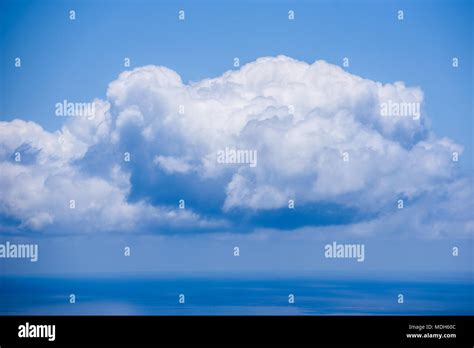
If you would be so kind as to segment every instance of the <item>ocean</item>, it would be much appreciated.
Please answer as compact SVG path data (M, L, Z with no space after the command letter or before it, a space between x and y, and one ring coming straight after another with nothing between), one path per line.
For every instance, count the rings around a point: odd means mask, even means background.
M128 274L74 277L46 277L2 276L0 280L0 315L7 315L470 315L474 314L473 296L474 284L469 276L457 278L431 279L413 276L404 280L381 278L362 278L319 276L279 277L272 275L250 276L246 275L216 276L200 275L190 276L154 275L139 276ZM70 294L75 294L76 303L69 303ZM289 294L294 294L294 303L289 303ZM184 295L184 303L179 303L179 294ZM398 303L399 294L403 294L403 303Z

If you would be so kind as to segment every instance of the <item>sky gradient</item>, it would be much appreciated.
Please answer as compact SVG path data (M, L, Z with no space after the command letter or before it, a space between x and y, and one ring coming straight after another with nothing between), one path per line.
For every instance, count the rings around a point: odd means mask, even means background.
M40 258L36 264L20 260L1 260L4 273L20 273L209 272L266 271L288 273L315 271L396 272L473 271L472 120L472 1L278 1L228 3L184 1L3 1L0 5L0 161L1 165L0 240L40 244ZM421 103L421 121L384 119L377 114L379 104L390 100ZM258 150L258 164L254 170L247 165L218 166L211 156L227 146ZM334 242L366 244L366 261L325 259L324 245ZM55 104L64 100L97 103L93 120L55 116ZM339 155L346 150L351 156L346 168ZM72 212L67 205L70 199L78 200L78 208ZM23 163L13 163L14 152L23 153ZM123 152L131 151L132 161L123 162ZM462 153L458 163L451 160L452 152ZM180 9L185 10L186 20L177 20ZM288 21L288 10L295 10L295 20ZM397 199L404 199L405 208L397 209ZM396 19L399 9L404 10L404 21ZM76 10L76 20L69 20L69 10ZM288 209L288 199L295 199L295 209ZM21 57L21 69L14 66L15 57ZM131 67L123 67L125 57L131 58ZM240 257L233 256L233 247L240 247ZM459 58L459 67L452 67L453 56ZM343 57L349 57L349 67L342 67ZM131 256L124 257L125 246L131 247ZM459 256L452 256L452 247L460 248ZM57 147L58 136L62 135L66 142ZM186 209L179 209L179 199L186 201ZM240 67L234 67L234 57L240 58ZM185 105L185 113L180 116L179 105Z

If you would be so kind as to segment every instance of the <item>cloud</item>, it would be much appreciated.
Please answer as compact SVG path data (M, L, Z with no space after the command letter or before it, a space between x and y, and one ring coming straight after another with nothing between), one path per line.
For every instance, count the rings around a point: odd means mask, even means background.
M286 208L291 198L300 206L331 203L382 216L391 215L398 199L415 202L427 197L442 199L432 193L440 190L455 198L454 203L464 204L466 197L458 196L446 189L461 181L453 153L462 154L462 146L447 138L440 138L431 131L429 119L423 108L423 91L417 87L408 87L402 82L385 84L358 77L322 60L309 64L283 56L260 58L235 71L229 71L218 77L184 84L177 73L164 67L147 66L124 72L108 86L107 100L95 100L95 118L72 118L56 133L45 132L39 125L18 120L0 123L2 135L0 144L2 197L0 203L1 213L20 220L23 225L37 230L58 222L84 221L98 229L133 229L140 225L153 226L179 219L202 226L224 226L225 215L239 209L256 212ZM196 205L193 212L172 210L164 198L175 185L176 175L182 176L187 189L185 198L192 200L210 190L222 192L219 221L204 217L204 207ZM218 152L228 148L257 151L259 163L254 167L244 163L220 163L216 157ZM12 152L26 143L37 153L34 164L29 165L11 162ZM75 196L80 202L73 218L65 203ZM382 106L396 106L389 115L381 115ZM131 153L131 162L122 161L123 152ZM468 227L469 216L462 216ZM420 114L409 114L417 109Z
M346 236L374 237L382 235L397 240L406 240L414 236L430 240L453 238L467 239L472 238L474 231L474 219L472 213L474 209L474 202L472 198L474 194L471 181L465 178L439 187L412 201L407 201L403 209L395 209L381 214L375 218L365 221L358 222L348 225L340 225L316 227L302 227L291 231L294 238L326 238L330 235Z
M154 163L159 165L162 167L164 171L171 174L174 173L185 173L191 170L191 166L184 160L182 159L164 156L159 156L155 157Z
M0 170L0 189L2 193L0 200L0 213L19 221L19 227L23 229L40 230L64 234L77 232L116 231L130 232L136 229L143 230L168 227L183 228L212 228L223 225L223 221L209 221L192 212L164 206L155 207L142 200L132 203L127 200L130 189L130 177L116 165L112 166L105 177L93 176L83 172L74 165L75 161L85 156L88 146L97 141L97 133L101 131L100 127L96 127L96 134L91 135L88 130L79 133L89 140L89 144L83 143L72 134L85 129L75 122L73 128L64 127L61 132L49 133L34 123L15 120L11 122L0 122L0 136L2 140ZM29 144L28 150L36 153L36 158L31 164L25 164L21 158L17 163L11 156L21 144Z
M192 159L181 166L184 172L193 169L201 176L213 178L231 172L233 177L226 185L227 197L224 208L243 207L254 209L269 209L286 206L288 199L294 198L303 203L329 201L341 203L377 201L377 205L391 204L400 195L415 196L444 180L452 178L456 165L451 159L453 152L462 153L462 147L447 139L439 139L430 131L428 118L425 113L418 120L411 117L382 117L380 112L383 102L423 104L423 93L419 88L407 87L401 82L383 84L358 77L323 61L308 64L282 56L274 58L261 58L235 71L228 72L219 77L184 85L175 73L164 68L147 67L124 73L109 86L108 95L110 102L119 109L133 107L139 109L144 121L141 146L157 153L164 158L186 157ZM216 152L227 147L257 150L259 155L258 165L255 169L244 166L226 166L216 162ZM348 162L343 161L344 152L349 156ZM178 112L181 106L185 113Z

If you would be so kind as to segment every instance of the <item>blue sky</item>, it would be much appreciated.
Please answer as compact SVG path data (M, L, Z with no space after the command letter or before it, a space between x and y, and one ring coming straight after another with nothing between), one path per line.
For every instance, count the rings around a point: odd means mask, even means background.
M109 209L144 218L110 221L111 213L102 209L99 215L84 213L69 220L54 205L41 211L41 202L25 207L21 214L10 209L23 194L7 191L0 216L6 239L41 240L45 256L39 267L17 264L11 269L27 272L65 271L56 262L65 258L60 248L78 256L63 263L70 269L88 272L94 263L100 271L135 270L214 270L218 262L220 271L257 269L276 270L352 269L353 264L332 264L320 259L321 246L336 239L368 243L376 256L359 268L370 270L393 269L472 269L472 199L461 194L472 189L472 45L472 1L243 1L238 3L210 1L5 1L1 2L0 63L0 120L9 123L16 118L42 125L45 135L24 126L27 147L25 153L47 180L65 191L85 184L108 193L96 200L104 205L108 196L116 202L125 197L124 207ZM196 93L207 88L205 78L216 78L223 91L239 92L232 87L235 82L250 90L253 75L235 75L231 83L221 75L233 68L233 57L239 57L241 64L251 63L257 74L265 69L288 69L279 96L286 98L284 85L301 66L323 59L331 65L315 66L314 70L330 79L333 73L345 81L347 76L333 69L349 56L350 66L344 69L352 75L389 85L402 80L406 86L397 98L417 98L417 88L423 92L422 115L431 121L421 129L402 126L404 134L384 133L377 122L364 120L365 84L354 98L349 85L330 93L347 95L337 110L345 110L353 99L357 104L351 112L361 117L355 124L378 140L375 129L391 144L428 129L438 140L447 137L452 142L448 145L426 140L436 151L418 154L415 142L408 144L406 158L425 165L418 171L400 163L388 180L376 175L379 184L371 183L379 165L368 171L368 164L353 168L355 181L348 180L347 185L361 185L360 190L330 191L323 185L330 182L331 171L322 169L313 176L287 176L285 171L262 158L263 168L255 177L244 168L237 179L232 168L214 176L195 163L210 145L191 131L196 123L184 130L177 125L161 131L151 118L175 99L165 91L149 96L154 86L149 78L168 85L163 90L182 89L174 76L159 70L141 71L144 77L122 76L124 57L131 58L131 69L149 65L162 66L177 72L184 84L196 82ZM71 182L62 182L40 158L48 151L44 145L31 145L34 139L47 139L69 121L54 115L56 103L65 99L81 102L99 98L111 104L111 140L114 126L119 140L88 142L86 151L78 148L84 143L79 125L68 126L77 141L72 155L67 151L67 173L73 172ZM289 127L283 119L249 122L237 142L258 148L264 156L264 148L275 148L274 138L259 147L256 140L263 134L274 137L282 127L296 133L303 129ZM297 210L290 211L278 202L262 210L255 207L258 197L250 196L248 205L236 203L239 192L265 190L267 182L276 198L287 187L305 197L297 200ZM192 215L183 217L183 225L176 225L159 216L158 221L148 217L166 213L181 198L185 198ZM184 173L155 168L157 155L188 161L184 164L198 168ZM451 170L429 167L459 145L463 147L462 161ZM121 113L133 113L136 105L145 120L122 129L114 123ZM131 148L138 149L131 164L121 164L119 172L111 170L122 152ZM408 204L407 218L395 216L389 204L402 196ZM236 265L230 251L236 243L253 253ZM92 242L106 254L81 261L80 251L90 246ZM130 261L117 258L125 244L143 252ZM1 186L24 185L20 174L10 175ZM157 140L152 143L142 140L142 131L148 124ZM4 145L2 161L7 161L19 146ZM294 59L254 63L258 58L281 55ZM116 227L101 233L90 220L103 225L100 218ZM464 251L457 260L449 255L453 245L460 245ZM417 189L401 188L404 177L418 178L411 183ZM153 112L148 115L144 109L146 98L153 98ZM384 187L395 186L403 194L391 197ZM315 177L322 179L311 197L310 188ZM156 250L164 252L158 263L150 263ZM179 9L186 10L186 21L177 21ZM78 225L91 226L85 235L76 229ZM452 57L459 57L460 66L454 69L451 65ZM14 68L14 57L22 58L22 68ZM295 10L295 21L288 21L287 10ZM405 20L397 21L397 10L403 9ZM76 21L70 21L67 13L76 10ZM402 260L396 257L404 252L413 256ZM371 85L366 88L373 93L378 87ZM323 101L322 109L334 110ZM391 164L403 157L388 158ZM73 238L74 247L63 239ZM239 188L231 192L232 181ZM220 137L212 132L206 138ZM32 223L28 214L36 214ZM350 138L354 145L361 140Z
M472 90L472 50L468 43L472 43L472 1L358 1L356 7L349 1L248 1L220 4L216 1L207 1L203 4L191 1L140 1L136 2L120 1L3 1L1 14L3 26L0 39L4 91L1 113L2 120L18 117L39 121L46 129L56 129L61 121L50 116L57 101L65 98L86 100L104 96L107 86L123 69L123 57L131 57L133 67L151 64L166 66L178 72L186 82L216 76L232 68L233 58L238 56L243 64L259 57L283 54L308 62L320 59L340 65L343 57L350 57L350 71L361 76L383 82L403 81L412 86L422 86L427 98L426 108L434 121L434 128L466 145L470 143L472 128L465 127L465 115L470 114ZM16 71L11 63L17 55L23 58L23 69ZM460 57L460 68L453 73L450 63L453 56ZM187 11L186 23L176 21L177 12L182 8ZM297 21L289 22L286 15L289 8L295 10ZM67 13L71 8L77 10L76 22L69 21ZM403 22L397 21L395 12L403 8L406 17Z

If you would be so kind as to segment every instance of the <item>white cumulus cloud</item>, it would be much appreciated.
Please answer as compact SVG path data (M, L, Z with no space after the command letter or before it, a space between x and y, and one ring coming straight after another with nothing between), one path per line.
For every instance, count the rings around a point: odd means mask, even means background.
M258 211L285 207L292 198L300 205L327 202L355 207L365 212L387 213L399 198L414 200L429 194L441 186L454 185L457 179L457 163L452 160L453 151L462 154L462 146L447 138L439 137L431 131L429 119L423 108L423 91L418 87L408 87L403 82L381 83L354 75L321 60L310 64L284 56L260 58L235 71L229 71L218 77L185 84L177 73L165 67L147 66L124 72L108 86L107 100L95 100L95 118L72 118L56 133L45 132L38 124L18 120L0 123L1 188L0 211L21 220L23 224L36 229L59 222L84 221L96 227L132 229L147 219L154 223L176 219L175 215L197 224L212 225L216 223L202 218L196 213L174 212L170 215L162 205L149 202L148 196L132 204L128 198L132 189L131 176L137 172L150 178L159 170L169 176L178 174L191 175L210 182L226 195L221 207L224 213L238 207ZM89 173L76 163L82 161L87 163L92 153L104 154L112 152L120 154L129 151L133 159L128 166L117 160L103 159L101 174ZM244 163L219 163L216 159L217 153L226 148L251 150L258 152L258 164L254 167ZM420 116L381 116L381 106L386 103L420 106ZM12 153L25 143L36 153L36 162L29 165L11 162ZM79 200L78 208L73 217L64 202L73 196ZM153 192L154 201L159 200L159 192ZM64 141L58 144L59 135Z

